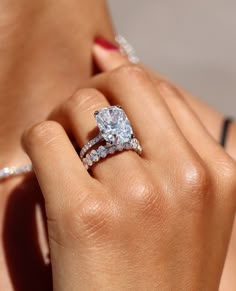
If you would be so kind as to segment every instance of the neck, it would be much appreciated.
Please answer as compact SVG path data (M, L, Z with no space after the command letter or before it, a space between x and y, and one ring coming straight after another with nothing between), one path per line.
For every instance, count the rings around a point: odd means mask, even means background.
M93 66L91 56L91 46L96 35L103 35L109 38L114 36L104 0L69 0L47 1L14 0L2 5L0 0L0 106L0 168L12 164L19 164L28 160L20 145L21 136L26 127L34 123L44 120L53 108L66 99L92 75Z

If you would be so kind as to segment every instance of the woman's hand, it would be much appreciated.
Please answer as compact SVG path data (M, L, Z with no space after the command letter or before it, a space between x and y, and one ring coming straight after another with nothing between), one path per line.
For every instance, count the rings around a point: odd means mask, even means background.
M162 89L158 91L147 73L140 67L128 64L126 59L114 51L107 51L96 45L93 53L102 63L114 58L116 65L105 73L98 76L91 80L89 89L82 89L52 113L51 118L55 121L47 121L36 125L25 132L23 140L25 148L31 159L44 196L46 205L54 284L54 290L184 290L217 290L218 288L232 226L235 210L236 167L234 162L212 138L176 91L164 82ZM101 161L92 168L92 176L87 172L67 136L72 134L81 148L91 137L91 131L95 129L94 111L110 105L122 105L130 120L136 135L144 149L141 157L133 152L123 152Z

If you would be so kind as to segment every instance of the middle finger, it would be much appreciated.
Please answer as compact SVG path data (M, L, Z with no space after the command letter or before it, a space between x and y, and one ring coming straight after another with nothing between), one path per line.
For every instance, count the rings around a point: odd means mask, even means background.
M155 160L160 162L167 153L171 153L178 152L178 154L186 154L186 147L190 149L189 145L176 124L166 104L161 96L157 91L153 83L146 72L138 66L130 65L125 65L113 71L97 76L90 81L89 85L97 89L107 96L107 98L110 104L118 104L122 106L127 113L130 119L137 137L140 141L143 148L143 157L149 160Z
M97 90L93 89L80 89L69 99L62 105L61 105L52 112L49 118L55 120L64 126L67 132L74 137L81 149L90 140L97 136L99 132L96 126L96 122L94 116L94 112L110 105L105 96ZM95 178L97 178L102 181L114 181L114 177L126 176L126 178L131 175L136 177L141 168L141 158L135 153L130 151L128 152L123 152L113 156L111 158L107 157L105 161L102 160L91 168ZM98 148L99 144L93 147ZM115 181L119 181L119 179L115 179Z

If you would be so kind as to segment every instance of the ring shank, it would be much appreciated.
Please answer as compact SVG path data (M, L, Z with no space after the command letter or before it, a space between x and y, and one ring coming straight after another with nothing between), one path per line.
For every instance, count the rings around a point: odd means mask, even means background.
M107 144L105 146L101 146L96 149L92 150L89 154L87 154L85 158L82 159L84 165L87 170L92 167L95 163L98 163L101 159L105 159L108 155L112 155L118 152L121 152L127 150L132 150L141 155L142 151L142 148L139 142L135 137L128 142L124 144L115 145L111 145Z

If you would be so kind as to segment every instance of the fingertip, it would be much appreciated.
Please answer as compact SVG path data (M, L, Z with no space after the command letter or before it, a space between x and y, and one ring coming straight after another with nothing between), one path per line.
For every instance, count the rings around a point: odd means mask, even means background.
M99 36L95 38L94 43L99 46L103 48L108 51L115 51L119 52L119 46L108 40L102 37Z
M97 65L102 72L110 71L115 69L129 62L126 57L121 54L119 47L101 37L97 37L94 42L93 51L94 58Z
M114 51L111 51L106 49L99 45L95 43L93 47L93 52L95 59L98 63L98 65L106 64L107 62L111 60L113 55Z

